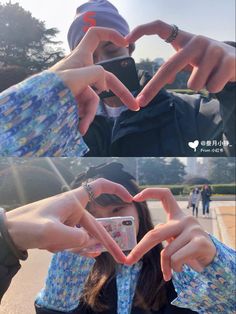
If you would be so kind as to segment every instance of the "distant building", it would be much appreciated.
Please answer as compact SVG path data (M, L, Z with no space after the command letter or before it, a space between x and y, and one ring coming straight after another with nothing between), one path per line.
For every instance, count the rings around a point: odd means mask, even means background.
M187 177L195 177L193 176L200 177L205 177L207 178L209 174L209 169L210 169L209 165L210 161L210 158L204 157L206 158L189 157L188 159L187 157L187 164L186 169Z
M188 158L187 159L187 165L185 171L186 169L187 176L193 176L197 175L197 163L198 165L197 157L190 157Z

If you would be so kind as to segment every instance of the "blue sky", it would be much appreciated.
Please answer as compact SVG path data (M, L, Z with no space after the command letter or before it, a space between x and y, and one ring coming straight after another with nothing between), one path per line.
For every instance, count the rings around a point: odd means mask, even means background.
M184 30L197 34L201 34L219 40L235 40L235 0L142 0L110 0L119 10L122 15L126 18L130 25L131 29L140 24L152 21L158 19L164 20L168 23L177 25ZM77 6L85 2L84 0L12 0L12 3L18 2L24 8L32 12L33 16L46 22L46 27L57 27L60 31L59 39L63 41L63 45L68 52L68 47L66 37L68 28L74 16ZM137 61L141 58L148 58L153 59L157 57L163 57L166 59L173 54L172 48L167 44L160 40L156 36L144 38L138 42L134 56ZM8 1L0 1L3 3Z

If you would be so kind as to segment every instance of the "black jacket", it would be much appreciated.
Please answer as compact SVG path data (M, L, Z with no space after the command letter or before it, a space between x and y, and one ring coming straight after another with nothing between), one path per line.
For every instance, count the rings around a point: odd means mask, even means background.
M117 314L117 297L116 282L114 278L109 284L103 292L103 297L109 305L109 309L105 311L101 312L95 312L89 307L84 304L82 304L75 310L68 313L73 314ZM190 310L176 307L171 305L171 301L175 299L177 295L171 282L167 284L168 286L168 298L169 304L168 304L158 311L148 311L135 307L132 308L131 314L192 314L197 313ZM61 314L65 312L60 312L41 308L36 305L36 314Z
M120 116L114 123L113 120L101 115L97 115L88 132L84 138L90 150L87 157L108 157L112 156L121 157L149 157L162 156L160 157L173 156L235 156L235 120L236 84L228 84L223 91L214 98L197 95L192 96L185 94L177 94L168 92L163 90L153 99L149 105L138 112L134 112L129 110L122 112ZM208 150L217 148L214 147L199 146L196 152L187 144L196 140L200 142L214 140L218 142L224 139L228 139L232 147L225 147L224 152L216 153ZM140 79L140 84L143 88L151 78L147 73L142 71L139 73ZM202 147L206 152L201 151Z
M7 290L10 284L12 279L21 267L19 261L9 248L5 241L2 237L0 232L0 303L4 294Z

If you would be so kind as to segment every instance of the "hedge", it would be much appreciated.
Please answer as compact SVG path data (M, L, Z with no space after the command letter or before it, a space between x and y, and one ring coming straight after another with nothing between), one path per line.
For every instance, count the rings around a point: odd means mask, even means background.
M156 186L152 186L144 185L146 186L141 186L141 189L144 189L150 187L169 188L175 196L176 195L188 195L193 188L197 186L182 185L168 185ZM220 184L214 185L210 185L214 194L232 195L236 194L236 184ZM199 186L197 187L202 188L202 184L201 186Z

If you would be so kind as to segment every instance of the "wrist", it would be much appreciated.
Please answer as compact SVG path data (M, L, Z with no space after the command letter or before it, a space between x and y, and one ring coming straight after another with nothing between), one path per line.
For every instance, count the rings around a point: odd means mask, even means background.
M73 75L73 71L71 70L65 70L61 71L57 70L52 70L63 82L68 88L72 93L75 98L78 90L78 85L76 79L77 78Z

